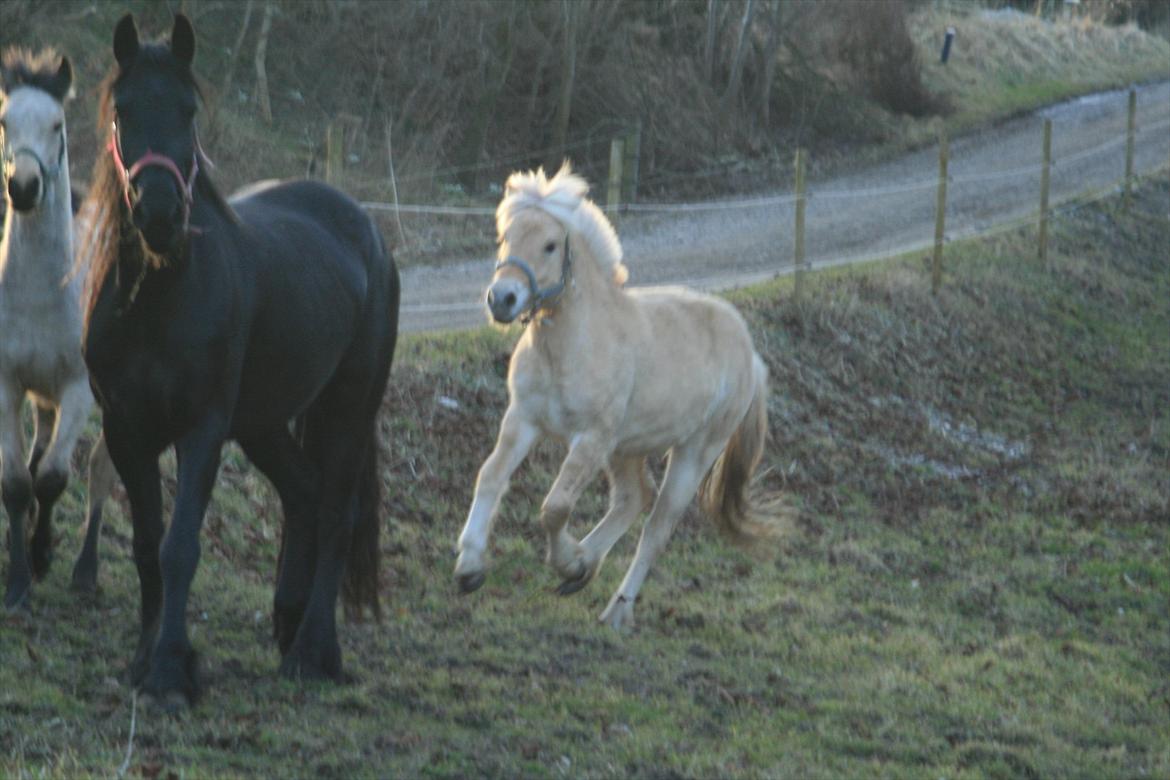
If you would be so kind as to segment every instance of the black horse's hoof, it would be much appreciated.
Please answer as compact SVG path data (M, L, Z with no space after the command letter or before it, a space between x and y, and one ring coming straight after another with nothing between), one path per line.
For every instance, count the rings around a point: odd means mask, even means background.
M30 582L15 584L10 584L6 593L4 600L4 609L7 614L28 614L31 610L30 606L31 584Z
M472 573L458 575L456 579L461 593L466 594L472 593L482 587L486 580L484 572L474 572Z
M30 546L29 555L30 566L34 580L42 582L50 570L53 559L52 549L47 545L42 546L34 544Z
M178 716L191 709L192 703L183 692L173 690L160 693L144 690L140 696L144 709L168 716Z
M70 586L70 590L76 595L86 597L92 597L97 595L98 589L96 572L79 568L75 568L72 574Z
M340 647L326 653L290 651L282 660L279 669L280 677L294 681L322 681L341 682L343 678L340 655Z

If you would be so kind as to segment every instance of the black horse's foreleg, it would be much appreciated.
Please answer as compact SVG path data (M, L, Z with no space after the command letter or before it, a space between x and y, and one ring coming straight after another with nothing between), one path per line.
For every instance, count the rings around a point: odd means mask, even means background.
M220 451L226 436L226 427L217 416L197 426L176 443L177 487L173 518L159 549L163 591L163 601L158 634L143 690L168 708L194 703L200 693L197 663L186 629L186 609L190 588L200 557L199 535L220 462Z
M307 604L314 571L314 510L318 503L318 471L305 455L299 444L284 427L263 436L243 438L238 441L250 461L271 481L281 500L284 516L273 616L275 637L283 656L292 643Z
M132 684L139 685L149 669L151 652L157 630L162 594L161 572L159 558L159 547L162 536L162 507L158 453L138 442L118 425L112 424L107 416L104 434L111 458L125 487L130 506L133 529L133 553L140 586L140 633L136 651L130 666L129 673Z

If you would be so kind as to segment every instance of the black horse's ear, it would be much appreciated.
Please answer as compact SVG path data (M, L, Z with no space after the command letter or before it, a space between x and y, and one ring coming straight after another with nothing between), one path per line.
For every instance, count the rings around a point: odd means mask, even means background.
M187 65L192 63L195 51L195 37L192 25L188 18L182 13L175 14L170 44L172 54L180 61Z
M132 15L128 13L119 20L115 29L113 46L115 58L120 67L124 68L129 66L138 53L139 49L139 40L138 31Z
M67 56L62 56L60 64L57 72L53 78L48 91L59 101L62 103L73 96L72 84L73 80L73 72L70 60Z

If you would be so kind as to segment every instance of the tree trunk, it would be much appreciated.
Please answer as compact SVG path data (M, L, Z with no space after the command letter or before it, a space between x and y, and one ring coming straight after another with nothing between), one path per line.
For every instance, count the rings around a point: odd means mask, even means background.
M247 0L245 8L243 21L231 51L220 91L221 99L227 99L231 88L239 53L242 47L249 26L254 4L253 0Z
M763 65L763 74L760 87L759 102L759 114L762 126L767 132L770 122L770 100L774 81L776 65L776 57L781 39L780 32L780 27L782 23L782 9L780 0L768 0L768 17L769 23L767 36L762 53Z
M563 158L567 141L577 63L577 38L580 16L580 5L577 0L561 0L561 5L564 33L564 44L562 66L562 74L557 111L554 121L553 146L559 149Z
M274 7L271 1L265 3L265 8L255 52L254 62L256 74L256 96L262 117L266 123L271 124L272 117L266 70L266 54Z
M706 33L704 43L703 61L704 73L708 85L714 85L714 59L718 26L717 21L718 16L719 0L707 0L707 18Z
M746 49L746 39L754 6L755 0L747 0L739 27L736 43L732 57L728 84L722 100L725 109L729 109L739 92Z

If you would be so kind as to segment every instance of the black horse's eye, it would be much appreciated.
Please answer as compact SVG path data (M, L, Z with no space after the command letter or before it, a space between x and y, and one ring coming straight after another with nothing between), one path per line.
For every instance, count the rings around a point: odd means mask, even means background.
M557 247L556 242L550 241L545 245L544 250L547 254L551 254L555 252Z

